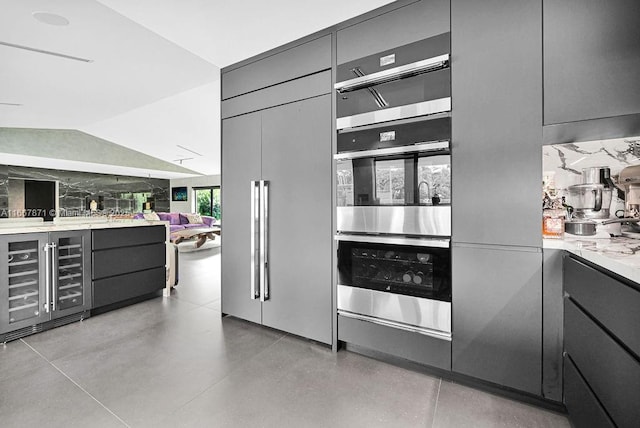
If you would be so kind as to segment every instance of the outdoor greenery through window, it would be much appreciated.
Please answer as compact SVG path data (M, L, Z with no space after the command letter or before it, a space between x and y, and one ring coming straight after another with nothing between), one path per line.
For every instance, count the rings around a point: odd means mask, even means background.
M219 221L221 212L220 205L220 187L211 187L209 188L202 188L194 189L197 213L201 215L211 216Z

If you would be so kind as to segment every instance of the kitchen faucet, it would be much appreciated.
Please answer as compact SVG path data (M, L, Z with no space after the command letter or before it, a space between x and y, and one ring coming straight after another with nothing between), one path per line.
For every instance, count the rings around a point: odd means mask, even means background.
M427 200L430 198L431 194L431 190L429 185L428 182L424 181L421 181L418 185L417 189L418 191L418 203L420 199L420 189L423 184L425 184L427 187Z

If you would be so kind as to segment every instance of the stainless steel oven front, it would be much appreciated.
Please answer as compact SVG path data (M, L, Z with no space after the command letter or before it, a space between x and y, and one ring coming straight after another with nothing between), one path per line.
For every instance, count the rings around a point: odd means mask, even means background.
M339 316L351 317L427 335L451 341L451 268L450 241L446 239L413 239L404 237L349 235L340 234L336 237L338 241L338 272L337 303Z
M394 123L386 126L341 133L338 137L338 152L335 156L337 176L337 231L349 233L375 233L445 237L451 236L451 178L450 143L448 139L450 134L450 116L439 119L406 123Z

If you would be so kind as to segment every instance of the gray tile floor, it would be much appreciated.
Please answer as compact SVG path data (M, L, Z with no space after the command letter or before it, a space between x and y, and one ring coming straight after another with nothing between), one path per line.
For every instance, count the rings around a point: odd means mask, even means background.
M180 284L169 298L158 298L0 346L0 426L9 427L326 427L570 427L565 416L344 351L334 354L328 349L291 336L231 318L221 318L219 282L220 261L219 248L181 254Z

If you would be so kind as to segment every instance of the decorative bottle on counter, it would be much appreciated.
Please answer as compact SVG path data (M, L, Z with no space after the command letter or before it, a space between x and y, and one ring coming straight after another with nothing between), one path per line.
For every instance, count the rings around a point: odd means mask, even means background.
M543 209L543 219L542 230L543 238L559 239L563 239L564 235L564 230L565 210L561 209Z

